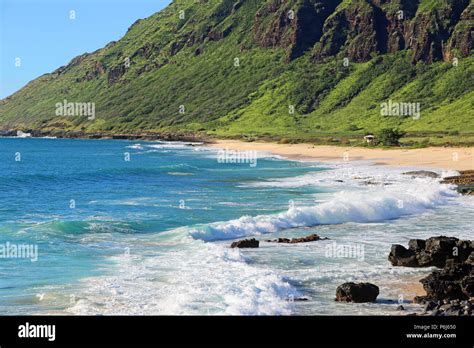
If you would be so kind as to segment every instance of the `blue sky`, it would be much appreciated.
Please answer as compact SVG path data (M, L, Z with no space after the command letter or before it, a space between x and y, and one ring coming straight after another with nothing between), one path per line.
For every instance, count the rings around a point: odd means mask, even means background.
M147 17L168 5L172 0L0 0L0 99L10 95L33 79L66 64L74 57L85 52L91 52L104 46L109 42L121 38L126 32L129 26L137 19ZM70 11L75 11L75 19L70 19ZM20 67L16 66L19 61Z

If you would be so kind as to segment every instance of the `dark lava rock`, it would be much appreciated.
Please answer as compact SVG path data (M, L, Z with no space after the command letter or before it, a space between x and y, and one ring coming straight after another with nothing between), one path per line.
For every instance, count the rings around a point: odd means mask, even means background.
M443 183L453 184L458 185L463 185L474 184L474 171L468 170L470 171L462 171L461 170L460 175L456 176L445 177L442 182Z
M467 307L457 303L452 303L439 306L431 313L431 315L438 316L461 316L472 315L472 309L471 311L472 302L473 301L469 302L468 303Z
M313 234L311 235L299 238L294 238L290 239L286 238L280 238L273 240L267 240L267 242L284 243L290 244L303 243L316 241L321 240L326 240L330 238L322 237L316 234Z
M425 304L429 301L426 300L426 296L415 296L413 299L413 303L421 304Z
M11 129L9 130L0 130L0 136L3 137L16 137L17 135L17 130Z
M427 296L418 297L418 303L425 302L424 313L431 316L465 316L473 314L474 302L473 300L450 300L436 301L429 300ZM423 301L419 302L422 297Z
M425 306L424 309L425 313L426 312L436 309L434 308L437 308L438 304L436 302L432 301L428 301Z
M295 302L298 301L300 302L309 301L309 298L303 297L297 297L293 299Z
M474 297L474 273L471 268L471 274L463 278L461 282L461 289L464 294L469 297Z
M388 259L393 266L418 267L428 267L435 266L441 268L446 266L449 262L454 263L462 263L468 259L470 255L474 250L474 246L471 240L462 240L452 237L438 236L440 237L432 237L426 240L414 239L410 240L408 249L400 245L392 245Z
M407 249L401 245L392 245L391 250L389 254L388 259L391 263L394 266L417 267L419 266L415 251L411 250L412 249Z
M420 280L429 298L436 300L453 299L469 299L469 292L464 293L462 285L463 280L468 277L472 271L472 266L468 265L456 265L456 266L433 272L426 277Z
M420 280L427 296L416 296L412 302L425 305L424 311L430 315L441 316L449 316L472 315L473 311L474 285L474 243L469 240L460 240L456 238L440 236L430 238L425 241L417 239L410 240L408 249L400 245L392 245L389 260L394 266L425 267L430 266L442 267L442 269L436 270L424 278Z
M400 305L397 307L397 311L403 311L406 309L402 306L404 305Z
M258 248L259 246L259 241L254 238L250 239L247 239L233 242L231 245L231 248Z
M413 239L409 241L408 246L410 250L416 250L414 251L426 249L425 248L426 246L426 241L421 239Z
M474 195L474 170L466 170L464 171L460 171L460 175L458 176L445 177L441 183L452 184L457 185L457 191L464 195Z
M403 173L405 175L409 175L413 177L423 177L438 178L439 176L440 175L436 173L431 171L426 171L422 170L420 171L411 171Z
M468 258L465 262L466 263L474 266L474 252L471 252L470 256Z
M420 280L427 294L426 296L418 296L413 299L415 303L425 304L425 312L434 311L431 315L472 315L474 291L474 266L465 262L462 264L449 263L444 269L435 271L426 277Z
M379 289L376 285L369 283L359 283L349 282L341 285L337 287L336 294L336 301L345 302L354 302L358 303L369 302L374 302L379 294Z

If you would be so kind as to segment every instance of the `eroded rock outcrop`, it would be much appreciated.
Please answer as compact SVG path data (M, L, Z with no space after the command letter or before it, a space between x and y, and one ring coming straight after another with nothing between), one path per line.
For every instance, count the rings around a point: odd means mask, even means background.
M100 61L95 61L92 66L90 70L86 73L86 75L81 78L76 79L78 82L87 81L91 80L102 75L106 73L106 68L104 64Z
M314 47L313 56L315 61L320 61L342 52L350 61L361 62L370 60L374 54L383 53L393 53L403 50L411 50L413 63L420 61L431 63L442 59L450 60L455 50L460 57L468 57L472 49L472 10L468 0L448 1L437 7L418 9L418 3L400 0L374 1L356 0L347 3L327 18L324 24L321 38Z
M115 83L119 82L120 78L125 74L126 70L125 64L122 64L110 69L108 73L108 81L109 85L115 84Z
M375 7L363 0L352 2L328 18L324 25L323 30L324 34L318 44L316 44L313 56L315 60L323 60L344 50L347 58L356 62L366 61L370 59L372 53L378 52L379 44L377 40L376 20Z
M453 61L454 58L467 57L470 55L473 48L474 16L474 3L471 2L460 15L460 20L456 25L444 49L444 60L449 61Z
M254 38L257 44L262 47L284 47L288 49L288 54L287 59L292 60L299 57L318 42L323 33L323 26L325 21L334 10L341 0L304 0L297 6L295 1L271 0L256 13L254 23Z

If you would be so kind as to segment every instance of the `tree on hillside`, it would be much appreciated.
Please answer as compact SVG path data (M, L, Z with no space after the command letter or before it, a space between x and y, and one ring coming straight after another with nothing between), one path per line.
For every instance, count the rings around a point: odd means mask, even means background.
M377 137L380 143L381 143L385 146L398 146L400 145L399 141L406 133L396 129L385 128L380 131Z

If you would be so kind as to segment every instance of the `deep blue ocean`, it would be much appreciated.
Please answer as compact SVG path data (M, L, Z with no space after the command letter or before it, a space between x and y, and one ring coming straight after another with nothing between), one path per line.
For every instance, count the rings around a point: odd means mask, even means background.
M408 182L395 169L379 168L365 164L351 165L290 161L260 153L255 166L244 163L225 163L217 160L218 151L198 144L184 143L105 140L1 138L0 143L0 253L0 313L5 314L317 314L393 313L399 293L412 296L403 284L424 270L392 269L386 259L391 243L405 243L408 239L442 234L473 238L471 224L474 219L472 198L459 196L450 188L431 179ZM381 283L381 301L377 304L351 305L335 304L333 300L336 285L349 280L369 280ZM317 232L331 240L289 246L265 241L272 238L303 236ZM254 236L261 241L260 249L229 249L231 241ZM30 247L30 254L12 256L12 250ZM361 177L381 182L376 187L364 185ZM293 301L303 296L307 301Z

